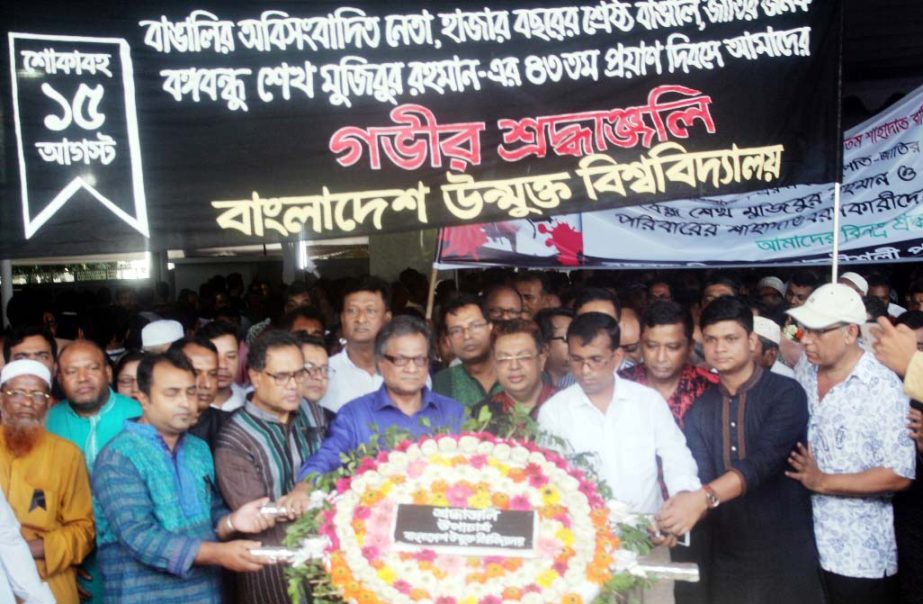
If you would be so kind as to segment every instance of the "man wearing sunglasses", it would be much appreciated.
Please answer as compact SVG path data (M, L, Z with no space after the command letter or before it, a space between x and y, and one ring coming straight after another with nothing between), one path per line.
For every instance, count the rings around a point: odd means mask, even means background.
M299 482L314 474L323 474L336 469L342 464L340 453L347 453L368 442L374 434L383 434L393 426L416 437L446 429L458 434L464 420L464 408L458 401L435 393L426 386L429 363L434 354L431 333L423 320L402 314L386 324L378 334L375 343L376 364L384 382L378 390L353 400L341 408L330 426L329 433L316 453L301 467L297 478ZM309 486L303 482L294 489L296 493L307 493Z
M897 596L897 558L891 495L908 487L915 474L915 449L904 425L910 403L897 376L859 345L860 327L866 320L866 311L859 294L845 284L833 283L816 289L802 306L786 311L798 324L803 353L795 367L795 376L807 392L809 413L807 447L799 443L788 459L793 469L786 474L811 490L815 532L824 585L830 604L894 602Z

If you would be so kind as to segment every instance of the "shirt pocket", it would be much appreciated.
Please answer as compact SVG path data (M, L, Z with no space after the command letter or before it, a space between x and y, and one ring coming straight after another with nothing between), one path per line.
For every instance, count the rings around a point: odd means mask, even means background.
M23 528L23 533L30 539L56 528L58 524L58 513L59 509L58 492L41 486L37 486L28 480L24 480L24 484L19 495L18 517Z

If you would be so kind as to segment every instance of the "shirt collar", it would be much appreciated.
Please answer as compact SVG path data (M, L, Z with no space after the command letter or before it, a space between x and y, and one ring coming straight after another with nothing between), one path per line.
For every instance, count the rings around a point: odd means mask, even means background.
M614 374L614 389L612 398L610 402L610 407L619 401L623 401L628 399L627 393L625 393L625 386L626 380L620 377L616 371ZM580 394L580 403L585 406L589 406L598 410L598 409L592 402L579 384L575 384Z
M870 385L874 379L875 367L876 362L868 351L864 351L850 373L844 381L847 381L853 377L866 385Z
M161 446L165 452L170 453L170 450L165 441L156 428L149 424L138 421L139 418L125 421L124 426L125 430L141 437L150 442ZM178 453L184 441L185 433L178 438L173 453Z
M260 420L275 423L281 423L276 416L260 408L252 402L252 397L253 393L250 393L245 400L244 405L246 412Z
M372 407L374 411L380 411L387 407L398 409L389 396L385 385L383 384L375 393L372 402ZM428 407L436 407L436 402L432 392L428 387L424 386L421 392L421 411Z
M758 364L754 362L754 370L750 377L743 383L739 386L735 395L736 396L743 394L753 388L763 375L763 368ZM719 381L718 385L722 395L728 397L732 396L725 387L724 384Z

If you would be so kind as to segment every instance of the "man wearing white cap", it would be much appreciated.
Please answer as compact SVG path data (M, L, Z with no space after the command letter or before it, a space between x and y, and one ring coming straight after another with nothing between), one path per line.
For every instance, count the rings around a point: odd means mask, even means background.
M71 443L47 432L42 424L50 398L51 376L46 366L32 360L18 360L5 365L0 376L0 484L18 521L22 526L21 531L40 576L47 581L57 602L61 604L77 604L79 600L76 579L77 566L91 551L95 537L92 504L88 476L80 451Z
M761 279L757 285L757 296L766 305L773 308L778 308L783 304L786 291L786 286L780 278L773 276L769 276Z
M830 604L894 602L897 596L897 558L891 494L907 488L915 475L915 448L904 426L909 404L898 377L859 345L860 327L866 320L865 307L857 291L837 282L817 288L802 306L787 311L798 324L804 351L795 368L795 376L807 393L809 406L808 447L799 444L788 459L793 470L785 473L813 492L812 501L815 534L824 584Z
M794 378L794 371L779 360L779 347L781 339L781 329L778 324L766 317L760 316L754 316L754 332L758 337L754 354L754 361L762 367L785 377Z
M857 273L853 272L846 272L839 276L838 283L846 285L853 289L863 297L868 295L868 283L866 279Z
M182 324L174 320L158 320L148 323L142 330L142 350L147 353L159 354L165 352L172 343L183 338L185 334Z

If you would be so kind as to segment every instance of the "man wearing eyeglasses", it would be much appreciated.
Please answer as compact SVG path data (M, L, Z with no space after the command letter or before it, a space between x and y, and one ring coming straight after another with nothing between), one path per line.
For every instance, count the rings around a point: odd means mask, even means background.
M465 410L459 402L434 392L426 386L429 362L433 355L431 334L425 323L416 317L401 315L386 324L377 337L375 345L376 362L383 379L382 387L345 405L336 416L320 448L299 470L297 480L302 481L313 474L324 474L337 469L342 463L340 454L348 452L369 441L374 434L383 434L392 426L416 437L442 430L458 433L464 420ZM295 490L306 493L310 487L303 481Z
M519 292L514 288L508 285L500 285L489 288L484 294L485 305L487 310L488 316L491 321L504 321L521 318L523 313L523 306L522 299Z
M665 400L655 390L618 377L616 371L624 355L618 345L620 335L617 320L603 313L590 312L577 316L568 328L567 338L571 368L577 383L559 392L542 406L538 419L540 428L565 441L571 453L588 455L602 477L612 489L615 498L625 503L636 513L656 513L664 500L658 479L657 457L662 460L664 482L670 495L700 489L696 464Z
M254 388L243 408L232 415L219 435L215 452L216 477L223 497L231 510L236 510L253 500L267 497L288 511L288 519L293 520L304 512L308 504L307 497L291 496L297 469L317 450L322 436L310 403L302 398L303 387L309 378L301 344L295 335L284 331L270 329L263 332L253 342L248 353L249 375ZM287 584L281 567L269 565L254 573L243 573L235 576L237 601L288 604ZM265 545L276 546L281 545L289 524L280 518L276 525L253 537ZM321 370L313 364L311 371L315 375Z
M0 486L22 527L22 535L26 541L40 576L47 582L59 604L76 604L79 600L76 578L77 567L92 550L95 536L91 495L87 471L79 449L69 442L45 431L43 423L50 399L51 376L46 366L34 360L18 360L5 365L0 376Z
M480 417L482 409L486 407L490 413L490 420L484 428L488 431L504 437L515 434L522 417L526 416L537 419L541 405L557 392L557 388L542 381L542 368L545 364L546 354L541 332L537 324L532 320L515 319L497 323L494 327L492 338L493 359L502 391L484 400L473 408L471 416L476 419Z
M799 443L788 459L793 469L786 474L811 490L815 532L824 586L830 604L894 602L897 596L897 558L891 494L908 488L915 474L915 447L904 426L910 403L899 378L859 345L860 327L867 319L861 296L846 285L834 283L816 289L803 305L786 311L798 323L803 353L795 367L795 376L807 392L809 413L807 448Z
M473 406L488 396L500 392L501 388L497 380L497 373L491 358L490 342L493 325L485 313L478 298L467 294L461 294L448 302L442 309L442 329L447 336L453 354L462 362L458 365L451 366L438 372L433 379L433 389L437 392L460 402L467 407Z

